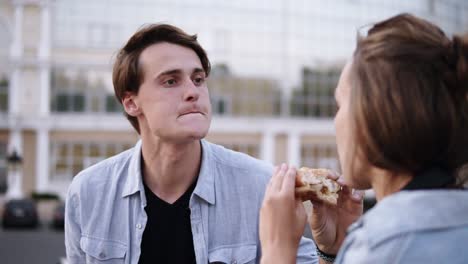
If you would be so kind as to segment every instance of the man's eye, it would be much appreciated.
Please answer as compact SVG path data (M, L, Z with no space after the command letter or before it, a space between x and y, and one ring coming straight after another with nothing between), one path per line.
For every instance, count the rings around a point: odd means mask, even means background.
M165 80L165 84L171 86L176 84L176 80L174 79L170 79L166 81Z
M194 83L197 84L202 84L204 82L204 78L200 77L198 77L194 79Z

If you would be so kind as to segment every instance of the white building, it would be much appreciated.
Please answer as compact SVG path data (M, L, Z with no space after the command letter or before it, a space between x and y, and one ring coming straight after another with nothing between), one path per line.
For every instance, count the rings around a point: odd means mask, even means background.
M352 53L357 32L361 27L401 12L409 12L433 21L450 34L468 30L468 2L461 0L360 0L356 1L342 0L317 1L303 0L218 1L214 0L80 0L0 0L0 187L4 184L6 177L6 156L15 149L23 156L24 164L22 189L25 193L38 192L56 192L63 195L73 176L84 167L132 146L138 137L122 114L112 94L111 69L114 54L143 23L167 22L180 27L189 33L198 33L201 44L206 48L213 65L226 66L231 75L213 76L212 85L214 108L216 113L208 139L274 163L286 162L290 164L338 168L332 118L334 102L331 93L320 94L316 91L308 94L298 103L294 90L304 89L304 83L325 83L330 90L336 85L337 71ZM313 106L315 110L294 112L293 107L300 103ZM240 107L245 111L236 110L238 100L248 103Z

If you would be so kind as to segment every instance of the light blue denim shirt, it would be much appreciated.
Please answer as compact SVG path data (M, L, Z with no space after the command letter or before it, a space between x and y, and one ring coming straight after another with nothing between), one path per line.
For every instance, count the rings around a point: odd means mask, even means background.
M349 264L349 263L364 264L377 263L381 264L400 263L422 264L441 263L459 264L468 263L468 190L418 190L416 191L402 191L387 197L380 202L349 228L348 234L335 262Z
M97 164L79 173L73 180L69 188L66 204L65 231L65 241L67 258L70 263L138 263L140 255L140 247L147 220L145 209L146 204L140 164L141 156L141 140L131 149ZM258 263L260 259L260 246L258 232L258 224L259 212L267 182L272 173L272 166L266 163L202 140L202 163L197 183L190 200L191 219L194 247L197 263L204 264L213 262L232 263ZM315 252L315 246L311 240L302 238L297 260L298 263L317 263L318 259Z

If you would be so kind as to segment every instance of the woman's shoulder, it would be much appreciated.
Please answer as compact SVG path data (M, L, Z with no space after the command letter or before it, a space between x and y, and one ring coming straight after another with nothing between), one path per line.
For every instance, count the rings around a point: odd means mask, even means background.
M363 228L367 230L369 234L373 234L369 238L373 245L380 243L385 240L394 236L396 237L413 232L429 232L433 230L456 228L460 226L468 226L468 195L468 191L464 190L425 190L421 191L403 191L389 196L381 201L364 215L362 219L363 223Z
M396 233L386 236L381 236L379 240L373 239L374 234L370 233L363 227L359 228L352 233L349 234L335 263L358 263L362 264L371 263L462 263L468 263L468 251L465 250L468 243L468 225L454 226L447 229L435 229L415 230L402 233ZM425 221L422 218L418 221Z
M443 248L445 252L456 252L457 247L468 244L468 205L466 201L468 197L468 191L419 191L401 192L385 198L363 216L360 220L350 227L348 237L348 243L344 245L346 250L346 255L356 260L358 256L366 256L362 259L386 260L390 258L396 261L391 263L397 263L415 258L422 254L432 256L431 252L438 252ZM462 259L468 261L468 254ZM436 255L431 257L439 259Z
M466 245L468 242L468 226L463 227L455 227L448 230L434 230L422 232L410 232L389 237L376 244L372 244L365 238L367 235L365 231L361 232L361 236L355 236L343 245L343 249L335 263L358 263L362 264L373 263L458 263L468 263L468 251L466 251Z

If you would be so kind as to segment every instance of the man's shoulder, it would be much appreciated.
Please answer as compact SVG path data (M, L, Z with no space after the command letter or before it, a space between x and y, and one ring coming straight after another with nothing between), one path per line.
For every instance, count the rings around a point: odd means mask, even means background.
M116 155L108 158L97 163L83 170L74 177L69 187L69 192L79 192L84 188L88 189L89 188L97 189L102 188L108 188L110 184L117 184L121 178L122 174L125 174L128 168L129 163L133 153L133 147Z

